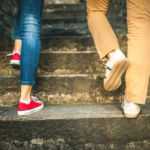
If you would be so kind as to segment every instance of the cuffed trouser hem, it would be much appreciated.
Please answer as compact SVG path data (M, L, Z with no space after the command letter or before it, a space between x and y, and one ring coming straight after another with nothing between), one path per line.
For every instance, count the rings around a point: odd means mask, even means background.
M17 37L13 37L12 41L14 42L16 40L22 40L22 38L18 36Z
M116 46L111 47L107 47L107 49L106 49L102 52L98 51L99 55L100 55L100 59L103 60L106 56L108 54L112 51L118 49L120 49L120 47L118 47L118 43Z
M130 102L132 102L138 104L145 104L145 102L146 102L144 98L143 99L139 99L139 97L135 98L134 96L134 98L126 96L125 95L125 99Z
M34 86L35 84L35 82L23 81L19 81L19 84L23 85L27 85Z

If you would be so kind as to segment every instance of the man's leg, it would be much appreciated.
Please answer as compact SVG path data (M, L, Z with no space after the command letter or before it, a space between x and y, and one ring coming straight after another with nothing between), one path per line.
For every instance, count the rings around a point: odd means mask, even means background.
M128 110L124 109L125 113L128 117L132 117L132 113L130 116L130 111L134 112L133 111L135 107L135 117L137 116L139 112L139 108L137 104L145 104L148 86L149 81L150 69L150 1L148 0L127 0L127 12L128 32L128 58L130 62L130 65L126 73L126 86L125 95L126 101L128 108ZM133 108L129 109L130 101Z
M109 0L87 0L87 12L88 16L87 16L89 28L93 37L95 44L97 50L99 54L101 59L103 59L107 56L109 59L109 60L106 65L106 73L104 81L104 86L106 90L111 91L116 90L121 84L121 76L129 65L129 63L128 61L120 50L118 42L116 36L107 19L106 14L108 8Z
M119 45L115 34L110 24L107 19L106 15L109 3L110 0L87 0L87 16L89 28L93 37L95 44L97 50L100 56L100 58L102 58L104 57L112 51L118 49L119 49Z

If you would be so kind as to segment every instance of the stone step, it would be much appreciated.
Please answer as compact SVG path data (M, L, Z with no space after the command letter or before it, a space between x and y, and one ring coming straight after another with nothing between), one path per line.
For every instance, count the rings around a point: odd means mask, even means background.
M76 4L74 5L79 4L83 4L79 2L81 1L79 0L45 0L44 3L45 5L49 4L54 5L61 5L59 4L63 5L61 4L65 5L68 4L66 5L71 4Z
M42 37L41 39L42 45L41 50L44 52L55 52L74 51L96 51L95 45L93 39L90 35L86 36L66 36L50 37ZM116 35L120 46L121 50L127 50L127 38L126 34L118 34Z
M49 12L54 15L55 13L55 16L59 16L61 13L60 12L60 11L64 11L64 13L62 13L62 14L71 15L71 13L73 17L75 15L80 16L84 16L88 15L86 13L86 4L82 3L74 4L48 4L48 2L45 2L45 5L43 11L44 13ZM117 15L122 16L123 14L124 2L126 0L121 0L119 3L121 4L119 5L113 1L111 0L109 4L107 15ZM80 12L80 13L77 12L81 11ZM76 10L75 12L73 11Z
M82 26L87 25L87 21L86 17L67 17L61 18L61 17L59 18L43 18L42 21L42 27L71 27ZM120 16L109 16L107 17L111 25L112 24L123 24L122 19Z
M52 36L78 36L87 35L91 35L91 34L87 25L83 25L85 26L72 27L68 28L70 27L45 27L41 28L41 34L42 38L44 35L45 37ZM113 27L111 28L113 28L115 33L118 34L127 34L127 28L126 24L115 24L111 26Z
M105 73L105 67L101 61L97 51L77 51L75 52L41 52L40 57L37 74L38 73L40 75L56 75L75 74L84 74L101 73ZM19 71L15 71L17 70L11 68L10 63L10 58L12 57L8 57L7 58L6 53L2 53L1 56L5 54L4 58L1 60L0 69L0 75L19 75L20 73ZM127 51L123 51L125 55L127 55Z
M105 90L103 86L103 82L104 74L82 74L78 75L38 75L36 79L36 84L32 90L32 94L40 99L46 104L55 104L76 103L116 103L121 102L122 97L123 99L125 87L124 76L122 78L122 86L117 90L113 92L109 92ZM20 98L20 90L19 79L19 75L15 75L5 76L0 75L0 106L9 106L17 104Z
M83 9L79 10L73 10L69 9L71 10L67 9L69 10L53 10L47 11L49 10L43 11L42 19L43 18L50 18L65 17L82 17L80 16L85 17L87 16L87 14L86 10L81 10ZM113 9L113 12L110 12L108 9L107 15L115 16L119 15L119 14L118 10L116 13Z
M85 10L86 12L86 4L81 3L75 4L49 4L45 2L45 4L43 10L45 12L50 12L56 10Z
M8 109L0 108L4 113L0 117L0 150L21 150L25 149L30 150L70 150L150 150L150 108L150 104L142 105L142 110L137 119L128 119L124 117L122 109L120 108L120 104L106 104L97 105L49 105L44 108L44 110L28 116L17 116L17 106Z
M123 97L124 99L125 83L125 78L126 77L122 76L122 85L115 91L109 92L104 89L103 84L104 74L81 74L79 75L38 75L36 79L36 85L33 87L32 94L37 97L41 100L46 104L59 104L74 103L72 104L79 103L77 104L86 103L120 103L122 99ZM18 104L20 97L20 93L19 76L17 75L12 75L10 76L0 76L0 106L9 106ZM150 85L148 89L147 103L149 103L150 101Z
M64 17L86 17L86 11L84 10L53 10L51 11L43 11L42 19L43 18L49 18Z
M42 37L55 36L79 36L86 35L90 35L90 32L87 25L83 26L75 27L70 28L68 27L64 27L66 28L60 27L61 28L57 27L56 28L54 27L45 27L41 28L41 35Z
M96 51L95 46L93 39L90 35L86 35L88 36L66 36L48 37L42 37L41 40L42 45L41 50L41 51L46 52L53 52L75 51ZM6 38L4 39L0 39L0 51L8 52L12 52L13 48L13 43L11 39L10 38ZM120 46L121 50L127 50L127 38L126 34L118 34L116 35Z
M101 73L105 73L105 67L100 60L100 58L97 52L98 51L89 51L83 52L79 51L81 52L62 52L58 53L58 52L47 53L45 52L41 53L39 64L39 73L43 71L43 73L45 72L53 74L82 74ZM127 51L124 51L125 55Z

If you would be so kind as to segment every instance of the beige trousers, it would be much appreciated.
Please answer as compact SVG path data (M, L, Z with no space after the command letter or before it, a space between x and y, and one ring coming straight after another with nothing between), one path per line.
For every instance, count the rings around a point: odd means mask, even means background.
M125 97L128 101L140 104L145 104L146 100L147 93L149 80L150 70L150 0L126 0L127 2L127 12L128 34L128 58L130 62L130 65L126 73L126 84ZM87 12L88 16L87 16L89 28L93 37L97 50L101 58L105 57L109 52L115 49L120 49L119 46L117 39L106 17L106 13L108 8L109 0L87 0Z

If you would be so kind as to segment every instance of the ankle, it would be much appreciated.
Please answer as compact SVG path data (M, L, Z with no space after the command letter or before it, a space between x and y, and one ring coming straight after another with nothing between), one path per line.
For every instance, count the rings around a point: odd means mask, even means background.
M27 101L28 103L31 99L31 98L28 94L28 96L21 96L20 100Z
M32 86L28 85L21 85L21 100L28 101L30 101L31 97L31 92Z
M106 57L110 58L114 53L115 52L117 51L115 50L112 51L106 55L108 56Z
M14 50L13 49L13 53L17 53L20 54L20 51Z
M21 103L30 104L30 101L28 101L20 99L20 101Z
M125 99L127 105L128 104L138 106L140 105L129 101Z

